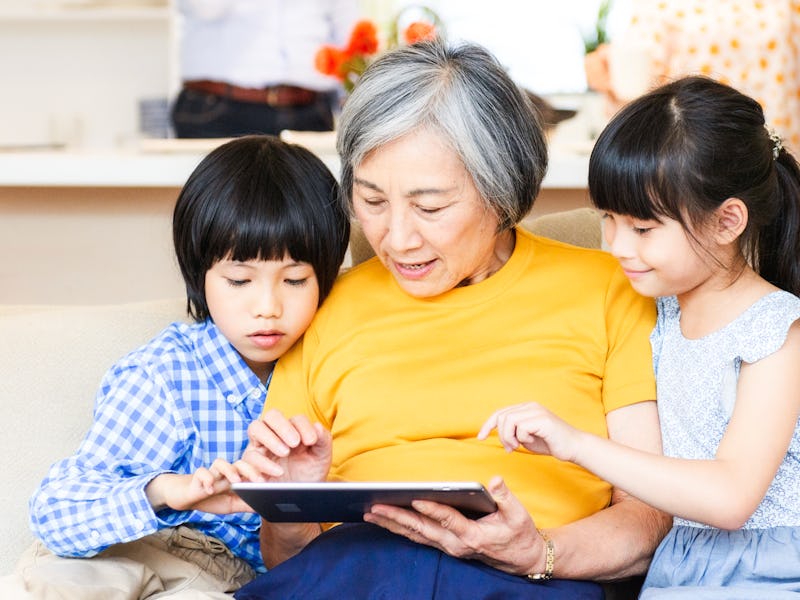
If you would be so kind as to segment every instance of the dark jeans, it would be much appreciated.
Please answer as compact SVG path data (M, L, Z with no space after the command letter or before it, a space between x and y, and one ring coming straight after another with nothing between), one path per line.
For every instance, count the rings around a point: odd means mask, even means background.
M332 108L335 94L322 94L316 102L308 105L288 107L272 107L266 104L246 103L194 90L182 89L172 108L171 117L174 130L177 138L208 138L233 137L256 133L278 135L283 129L310 131L331 131L333 127Z
M435 549L415 543L375 526L361 523L340 525L319 536L300 553L242 587L234 596L238 600L274 599L287 600L293 599L338 600L342 598L356 598L362 600L448 600L456 598L483 599L604 600L603 587L592 582L553 579L545 582L534 582L496 570L479 562L456 559Z

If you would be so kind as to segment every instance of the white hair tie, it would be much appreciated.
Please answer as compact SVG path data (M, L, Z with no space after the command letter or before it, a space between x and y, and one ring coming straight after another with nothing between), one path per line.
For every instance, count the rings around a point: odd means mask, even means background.
M773 159L776 161L783 147L781 138L777 132L773 129L769 127L765 124L764 126L767 131L769 137L772 142L773 147L772 149Z

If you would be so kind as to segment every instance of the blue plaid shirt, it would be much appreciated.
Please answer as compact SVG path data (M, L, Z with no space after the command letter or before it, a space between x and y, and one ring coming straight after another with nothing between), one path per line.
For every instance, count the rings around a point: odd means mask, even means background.
M225 543L232 552L263 572L258 537L260 516L247 513L227 515L165 509L155 513L146 497L145 486L161 473L189 474L220 457L232 462L240 458L248 442L247 427L262 411L267 389L211 321L195 324L173 323L149 343L125 356L105 374L97 395L92 426L75 454L54 464L29 502L31 530L55 553L62 556L86 557L95 555L111 545L138 539L164 528L186 524Z

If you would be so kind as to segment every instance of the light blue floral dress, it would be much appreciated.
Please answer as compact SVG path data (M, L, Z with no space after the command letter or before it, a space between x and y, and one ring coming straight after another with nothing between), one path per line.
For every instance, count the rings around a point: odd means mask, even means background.
M725 327L700 339L690 340L683 336L680 327L680 307L675 297L659 298L658 303L658 322L651 336L657 382L658 405L665 455L691 459L710 459L714 457L733 410L738 376L742 362L755 363L782 348L791 324L800 317L800 299L788 292L776 291L761 298ZM658 548L647 576L641 598L688 598L761 599L800 598L800 427L798 422L786 455L764 499L742 529L733 531L720 530L676 517L673 528Z

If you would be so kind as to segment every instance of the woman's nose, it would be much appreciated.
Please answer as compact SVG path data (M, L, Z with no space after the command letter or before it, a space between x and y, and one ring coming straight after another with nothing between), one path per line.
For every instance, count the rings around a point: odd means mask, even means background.
M406 211L401 211L392 211L387 226L387 237L392 250L400 252L418 247L421 243L421 239L414 218Z

